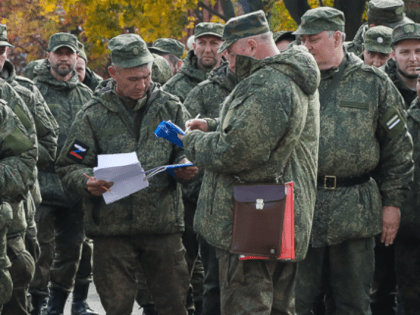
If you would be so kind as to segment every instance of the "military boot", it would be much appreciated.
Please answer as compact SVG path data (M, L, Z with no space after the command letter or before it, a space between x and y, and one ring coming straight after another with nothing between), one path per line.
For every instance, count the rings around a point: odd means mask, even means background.
M76 285L73 292L73 300L72 304L71 313L73 315L100 315L88 306L87 299L89 287L89 283L81 285Z
M69 293L64 291L57 290L52 289L50 292L47 308L46 313L48 315L63 315L64 311L64 307Z
M48 298L44 296L32 294L32 298L31 299L33 308L30 313L32 315L40 315L42 314L42 310L46 308L47 306Z

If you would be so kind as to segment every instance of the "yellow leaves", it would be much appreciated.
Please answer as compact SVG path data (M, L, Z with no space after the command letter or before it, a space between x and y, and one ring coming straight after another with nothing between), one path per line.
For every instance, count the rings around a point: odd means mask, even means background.
M46 13L53 12L55 8L55 5L51 4L49 4L45 6L44 9Z
M8 24L9 22L10 21L6 18L4 18L1 20L1 24Z

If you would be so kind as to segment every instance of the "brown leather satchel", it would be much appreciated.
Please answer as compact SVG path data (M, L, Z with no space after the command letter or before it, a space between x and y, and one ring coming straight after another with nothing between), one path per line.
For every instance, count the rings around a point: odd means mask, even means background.
M265 184L239 185L234 187L234 200L233 223L231 253L252 256L258 256L276 259L281 255L281 249L284 217L286 202L286 189L284 185L269 183Z

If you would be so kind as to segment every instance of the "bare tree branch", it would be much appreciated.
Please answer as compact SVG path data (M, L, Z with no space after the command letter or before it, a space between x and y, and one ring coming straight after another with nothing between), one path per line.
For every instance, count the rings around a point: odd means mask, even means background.
M225 21L229 20L226 17L222 15L218 12L210 7L206 5L201 2L199 4L198 2L198 7L200 7L210 12L210 13L219 17Z

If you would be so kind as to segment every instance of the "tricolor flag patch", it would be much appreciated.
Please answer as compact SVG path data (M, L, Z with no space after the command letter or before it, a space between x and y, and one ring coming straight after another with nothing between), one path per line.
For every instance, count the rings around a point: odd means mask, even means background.
M81 142L77 140L75 140L70 150L67 155L67 157L77 162L82 162L85 157L89 149L89 147Z
M393 129L401 120L397 114L394 114L396 115L392 117L386 124L389 130Z

